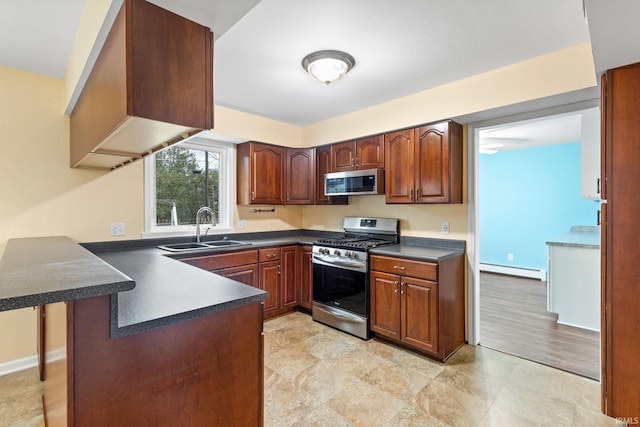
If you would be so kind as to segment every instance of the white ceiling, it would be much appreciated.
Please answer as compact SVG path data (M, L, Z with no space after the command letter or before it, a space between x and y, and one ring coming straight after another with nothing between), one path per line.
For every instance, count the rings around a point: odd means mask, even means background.
M157 4L212 28L216 35L215 52L215 104L298 125L306 125L496 68L588 41L595 36L600 38L593 43L596 64L602 69L631 62L629 55L640 57L632 43L608 45L609 28L615 25L616 39L637 40L640 26L628 26L626 22L640 17L640 3L636 0L616 0L603 9L601 0L585 0L590 21L596 29L587 28L582 0L486 0L482 1L454 0L444 1L426 0L233 0L150 0ZM84 5L87 0L0 0L0 64L62 78ZM301 68L300 61L306 54L319 49L337 49L346 51L356 58L356 66L344 79L328 86L312 80ZM612 51L620 52L611 60Z

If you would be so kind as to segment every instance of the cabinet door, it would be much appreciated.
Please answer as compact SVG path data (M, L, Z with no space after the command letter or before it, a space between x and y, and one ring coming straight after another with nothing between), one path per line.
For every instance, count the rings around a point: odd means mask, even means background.
M228 268L220 270L220 274L225 277L241 282L254 287L258 287L259 283L258 282L258 264L251 264L253 265L248 265Z
M300 284L299 305L308 309L311 309L312 305L313 268L312 259L312 246L305 246L301 248L301 277Z
M250 158L251 178L251 204L284 204L284 193L285 151L283 147L261 144L251 143L251 154Z
M415 129L415 190L414 201L421 203L462 203L462 152L461 130L456 122L444 122L425 126Z
M387 203L413 203L414 189L414 148L413 139L414 135L413 130L405 130L396 132L385 134L384 138L385 148L385 194Z
M305 205L314 203L314 193L315 159L313 148L303 149L286 148L286 204L291 205Z
M401 326L400 321L400 311L401 307L400 296L400 276L374 271L372 271L370 276L371 306L371 330L378 334L397 339L401 339L400 330Z
M297 246L287 246L282 248L282 256L281 263L282 267L281 288L281 308L294 307L298 304L298 300L300 277L300 264L299 260L300 256L300 248Z
M335 172L349 171L356 170L356 162L355 141L348 141L331 145L332 171Z
M269 294L268 298L264 301L264 311L265 315L278 310L280 307L280 299L281 301L280 292L281 268L280 261L271 261L269 262L260 263L259 268L259 288L268 292Z
M436 353L438 352L438 322L437 283L420 279L405 277L401 277L401 329L402 333L401 340L406 343L424 350Z
M358 169L385 168L384 159L384 135L376 135L365 138L356 140L356 165Z
M324 176L326 173L333 172L331 162L331 146L325 146L316 148L316 181L315 204L320 205L327 205L331 204L338 205L344 205L348 204L348 196L326 196L324 190Z

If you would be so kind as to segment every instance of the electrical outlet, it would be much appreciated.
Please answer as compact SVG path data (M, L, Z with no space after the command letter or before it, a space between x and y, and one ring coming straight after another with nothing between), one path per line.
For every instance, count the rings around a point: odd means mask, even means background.
M238 223L238 228L241 229L247 228L246 227L246 220L239 220Z
M450 232L450 227L449 222L442 222L441 225L441 233L444 234L449 234Z
M507 254L507 257L508 261L513 261L514 259L514 255L512 253L508 253L510 254Z
M110 236L124 236L126 230L125 223L111 223L110 228Z

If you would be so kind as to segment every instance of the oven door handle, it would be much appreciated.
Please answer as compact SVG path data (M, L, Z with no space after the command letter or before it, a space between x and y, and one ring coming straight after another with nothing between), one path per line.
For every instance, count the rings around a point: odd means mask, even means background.
M342 320L354 323L364 323L367 321L361 317L347 313L341 310L332 308L328 306L323 305L322 307L317 304L313 308L320 311L324 311L324 312Z
M335 267L342 267L350 269L357 271L366 272L366 263L342 261L334 257L322 257L324 256L314 254L313 259L314 263Z

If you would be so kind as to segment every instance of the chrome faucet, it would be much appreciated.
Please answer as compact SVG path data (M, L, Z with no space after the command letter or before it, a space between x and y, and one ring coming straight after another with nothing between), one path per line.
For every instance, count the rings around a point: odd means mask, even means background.
M200 208L199 209L196 214L196 242L200 244L200 216L202 212L207 212L210 214L211 218L211 223L212 227L215 227L215 218L213 210L209 207L208 206L204 206Z

